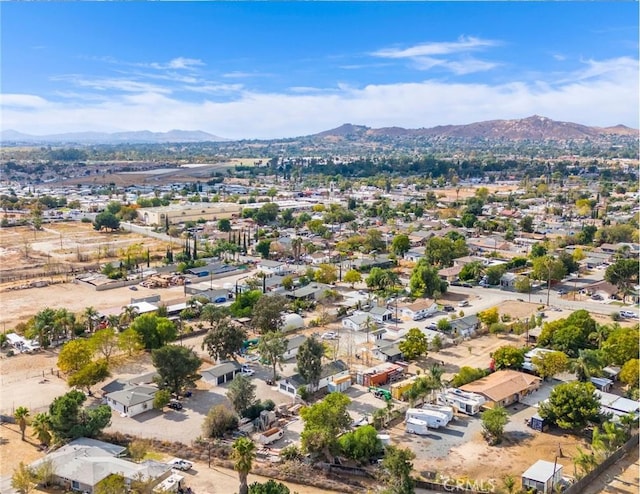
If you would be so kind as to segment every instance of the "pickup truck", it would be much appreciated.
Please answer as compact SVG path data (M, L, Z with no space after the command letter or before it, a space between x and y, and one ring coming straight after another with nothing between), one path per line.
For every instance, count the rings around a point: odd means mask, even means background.
M264 445L270 444L278 440L283 437L284 431L278 427L274 427L265 431L258 436L258 442Z

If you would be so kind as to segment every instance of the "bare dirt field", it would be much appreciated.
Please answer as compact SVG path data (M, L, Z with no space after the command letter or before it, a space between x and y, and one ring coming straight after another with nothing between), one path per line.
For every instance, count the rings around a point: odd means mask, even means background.
M0 289L22 283L26 280L61 280L55 275L75 271L82 271L95 267L102 262L114 261L126 257L127 249L142 260L149 249L151 259L160 259L166 252L168 243L138 234L124 231L111 233L95 231L90 223L74 222L45 223L42 230L36 231L29 227L2 228L0 238Z

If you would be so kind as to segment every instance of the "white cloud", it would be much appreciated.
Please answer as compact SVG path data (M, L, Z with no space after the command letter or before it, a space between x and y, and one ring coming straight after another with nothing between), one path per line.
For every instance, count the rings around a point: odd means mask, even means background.
M82 76L74 75L67 75L65 76L56 76L51 80L66 81L76 86L87 88L98 91L108 91L137 92L171 93L171 89L165 87L131 79L121 78L86 78Z
M397 59L408 58L425 57L439 55L446 55L456 53L465 52L490 47L497 46L499 42L492 40L488 40L472 37L461 36L456 42L434 42L415 45L411 47L402 49L396 48L386 48L371 53L371 55L376 57Z
M26 94L0 94L0 105L4 107L14 107L26 109L31 108L36 109L45 107L49 104L45 99L39 96Z
M231 101L214 101L205 94L202 101L183 101L173 93L139 89L111 94L105 91L107 101L48 101L37 95L4 95L2 128L37 134L110 128L126 130L141 130L164 131L176 128L199 129L232 139L291 137L319 132L347 122L375 127L398 126L409 128L427 127L444 124L459 124L491 119L518 118L539 114L554 119L601 126L621 123L638 128L638 61L618 59L585 62L584 69L555 81L527 82L517 81L496 85L463 82L451 83L429 79L419 82L392 84L373 84L363 87L340 84L327 88L290 88L281 93L261 93L232 86L226 89L239 90Z
M154 62L147 65L150 67L161 70L168 69L176 69L174 70L186 69L190 70L196 67L206 65L201 60L197 59L187 58L183 57L179 57L171 60L169 62L163 63Z

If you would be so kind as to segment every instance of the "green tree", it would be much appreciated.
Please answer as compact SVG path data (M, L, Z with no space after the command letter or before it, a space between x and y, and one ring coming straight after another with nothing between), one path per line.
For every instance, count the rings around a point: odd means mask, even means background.
M29 494L35 487L35 475L32 469L27 465L22 460L14 471L11 478L11 487L16 490L20 494Z
M94 489L94 494L120 494L127 491L127 487L124 476L119 473L114 473L104 478L99 482L96 485Z
M500 284L501 277L505 274L506 270L506 266L502 264L498 265L492 266L485 268L485 274L487 278L487 283L490 285L496 285Z
M397 274L391 270L374 267L370 271L368 277L364 280L368 287L378 291L386 290L391 288L399 282Z
M256 252L260 254L263 259L268 259L271 247L271 242L270 240L262 239L256 244L255 248Z
M496 369L513 369L517 370L521 368L524 361L526 349L518 348L508 345L497 348L494 352L493 357Z
M202 344L202 349L206 348L207 352L213 359L222 361L231 358L236 359L238 353L242 350L243 344L247 336L246 331L240 326L236 324L228 317L219 321L207 334L204 338Z
M255 482L250 485L248 490L249 494L290 494L289 488L280 482L271 479L264 483Z
M50 445L52 437L51 436L49 421L49 417L47 413L37 413L33 419L31 425L33 432L33 436L37 437L39 443L44 445L48 447Z
M29 408L23 406L19 406L14 412L14 418L19 426L21 433L21 437L22 441L24 441L27 424L27 419L30 414Z
M579 447L576 448L577 452L573 460L574 463L577 468L580 469L582 476L586 475L594 469L598 464L598 460L593 452L589 453L585 452Z
M106 328L97 331L90 337L90 342L94 350L102 355L108 367L109 361L112 354L118 347L118 337L113 328Z
M57 365L60 370L65 373L75 373L87 365L91 360L94 352L91 343L87 340L77 339L65 343L59 353Z
M462 268L459 274L459 279L463 281L467 281L471 280L476 281L480 280L486 268L481 261L472 261L472 262L465 264Z
M129 328L124 331L118 334L118 345L119 349L127 353L129 357L134 353L140 350L144 347L141 335L132 328Z
M197 373L202 361L192 349L183 346L173 345L167 345L152 351L152 362L158 373L158 384L161 389L168 389L173 393L177 395L181 395L183 389L193 386L197 380L202 377Z
M546 352L538 356L534 356L531 360L537 374L544 379L551 377L567 370L569 366L569 358L563 352L558 351Z
M332 284L336 282L338 278L337 268L334 264L321 263L318 267L314 274L315 281L326 284Z
M202 308L200 314L200 319L208 322L211 328L212 328L223 319L229 315L229 310L225 307L216 306L215 304L211 303L206 303Z
M343 278L343 281L350 284L352 289L353 288L355 284L361 282L362 280L362 276L359 271L354 269L349 269L345 274Z
M454 376L451 382L451 386L455 387L459 387L463 385L474 381L486 376L487 375L486 371L482 369L464 366L459 369L459 373Z
M577 379L582 382L586 382L589 381L590 377L600 375L603 365L600 352L593 350L579 350L578 356L569 362L569 370L576 374Z
M427 260L422 257L412 271L409 284L412 296L417 297L434 297L435 293L444 294L447 290L447 284L439 277L437 268L429 264Z
M515 281L514 286L515 290L519 293L526 293L530 294L532 289L532 284L531 279L527 276L518 276Z
M328 462L332 462L335 455L339 453L339 435L348 430L352 420L348 413L347 408L351 401L347 396L338 392L330 394L321 401L301 409L300 414L304 422L304 428L301 434L301 442L303 449L312 454L323 454Z
M171 399L171 392L167 389L160 389L155 393L153 403L153 407L158 410L161 410L170 403Z
M371 425L366 425L346 433L339 438L340 449L343 455L360 463L364 463L382 453L384 449L382 443L378 437L378 431Z
M444 333L447 333L451 332L452 328L450 321L448 319L442 318L437 323L436 322L437 330Z
M203 435L207 438L221 438L228 432L237 428L238 424L238 418L236 414L224 405L220 404L215 406L210 409L206 416L202 426Z
M414 494L415 483L411 475L413 468L412 462L415 458L415 454L407 448L401 448L393 446L388 446L382 464L384 475L384 481L388 488L387 492L390 494Z
M239 293L234 301L229 308L231 313L235 317L251 317L253 312L253 308L257 302L262 296L261 290L250 290L248 291Z
M86 388L88 394L91 392L90 388L96 384L102 381L110 375L106 360L99 360L101 361L90 362L79 370L70 375L67 382L70 387L82 387Z
M310 336L300 346L297 355L297 364L298 372L305 382L310 385L313 389L317 388L322 369L322 358L324 354L324 345L314 337Z
M262 334L280 330L283 323L283 313L288 303L287 299L281 295L274 294L260 297L254 305L253 314L251 321L251 325L254 329Z
M233 379L228 388L226 395L237 413L242 416L247 409L255 402L256 396L256 386L249 377L240 374Z
M410 240L407 234L401 234L394 236L391 246L391 251L398 256L402 257L408 252L411 247Z
M640 352L639 341L639 331L637 325L633 327L620 327L613 330L602 345L602 351L608 364L623 365L631 359L637 358Z
M622 367L620 373L619 377L621 382L622 382L631 388L638 388L640 384L640 374L639 359L635 358L627 361Z
M230 232L232 228L231 227L231 223L229 219L220 219L218 222L218 230L222 232Z
M495 406L495 407L487 410L482 413L481 418L482 420L483 434L490 444L500 444L504 434L504 429L509 420L507 411L502 406Z
M406 360L413 360L427 354L428 346L428 341L425 334L417 328L410 328L404 340L399 344L399 348Z
M149 313L138 316L132 323L130 327L140 335L144 346L147 350L159 348L176 339L178 334L175 324L165 317L159 317L154 314Z
M427 241L425 251L425 259L428 264L442 268L451 266L454 259L468 255L468 248L464 238L460 238L454 241L447 237L440 237L434 236Z
M540 404L539 409L539 414L542 418L563 429L579 430L590 423L597 422L599 418L600 403L595 393L595 387L590 383L582 383L577 381L575 382L560 384L553 388L548 400Z
M288 341L282 333L276 331L274 332L268 332L261 337L258 346L258 352L266 365L272 366L273 372L273 377L274 383L277 379L277 373L276 368L279 364L280 368L284 362L284 353L287 351Z
M529 215L525 215L520 221L520 227L524 233L532 233L533 231L533 217Z
M54 399L49 408L49 423L52 434L58 440L62 441L71 440L80 437L94 437L109 425L111 417L111 408L107 405L100 405L94 408L83 408L82 404L86 401L86 397L81 391L73 390Z
M562 261L551 256L547 256L535 257L532 262L532 278L539 280L543 280L547 282L547 306L548 304L551 285L555 282L562 280L566 273L565 267Z
M547 251L546 247L542 244L540 243L536 243L531 246L530 255L531 259L533 259L546 256L547 252Z
M630 259L620 258L608 267L605 272L605 280L615 285L622 294L624 303L627 296L632 292L632 288L637 285L639 281L640 263L637 259Z
M234 461L234 468L238 473L240 483L239 490L239 494L247 494L249 491L247 483L247 479L256 455L256 446L251 439L244 437L240 437L234 441L233 445L232 458Z
M110 231L114 231L120 229L120 220L113 214L107 211L97 214L93 224L93 228L97 231L101 231L104 229Z

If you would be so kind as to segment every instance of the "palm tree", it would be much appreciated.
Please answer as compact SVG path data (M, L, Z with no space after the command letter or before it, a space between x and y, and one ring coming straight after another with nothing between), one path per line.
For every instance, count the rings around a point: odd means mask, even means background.
M300 237L296 237L291 240L291 245L295 261L298 262L302 251L303 241L304 240Z
M109 315L107 319L109 327L113 328L115 330L119 331L120 327L120 319L118 315L112 314L113 315Z
M122 308L123 310L119 318L121 326L127 326L133 322L138 315L138 309L136 306L128 305Z
M83 315L87 328L88 332L92 333L94 329L94 321L98 314L97 310L91 306L85 308Z
M56 312L52 309L47 307L36 314L33 327L37 339L40 346L44 348L48 347L54 333L55 333L56 321Z
M248 486L247 481L248 475L252 468L252 464L256 454L256 446L251 439L244 437L240 437L233 443L232 448L233 448L232 457L235 461L234 465L234 469L238 472L240 484L239 489L239 494L248 494Z
M585 452L579 447L577 447L577 455L573 459L574 465L582 471L583 476L587 474L597 466L598 462L593 452L589 453Z
M52 437L50 431L49 415L46 413L37 413L34 418L31 425L33 430L33 436L37 437L40 443L49 446Z
M579 356L571 361L569 366L570 370L576 374L577 379L581 382L588 382L590 378L595 374L598 374L602 367L603 366L599 356L596 351L590 350L579 350Z
M76 317L74 313L64 308L61 308L56 311L55 317L56 321L56 328L66 337L73 333L73 329L76 321Z
M23 442L25 439L25 434L27 423L27 418L30 414L29 409L23 406L19 406L14 412L14 417L20 428L21 432L21 438Z

